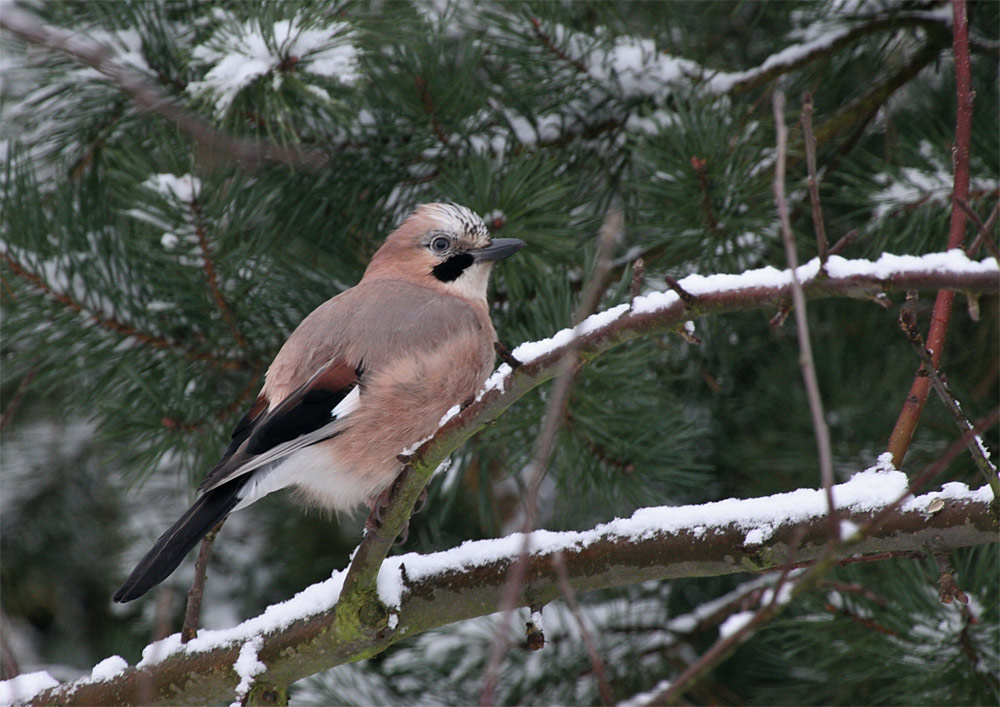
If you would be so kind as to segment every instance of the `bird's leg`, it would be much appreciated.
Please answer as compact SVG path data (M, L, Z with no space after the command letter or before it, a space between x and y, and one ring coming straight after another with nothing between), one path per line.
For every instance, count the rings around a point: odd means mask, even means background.
M382 491L379 495L366 499L366 505L370 508L370 513L365 525L366 531L377 532L383 524L383 512L388 508L395 496L398 486L398 477L395 482ZM426 488L423 488L418 498L413 511L414 514L422 511L426 505L428 496ZM409 519L399 533L399 538L395 544L402 544L407 541L409 529Z

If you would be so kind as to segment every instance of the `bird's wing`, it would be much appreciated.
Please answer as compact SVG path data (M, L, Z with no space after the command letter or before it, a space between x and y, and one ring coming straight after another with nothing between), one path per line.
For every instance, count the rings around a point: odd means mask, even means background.
M344 419L357 407L360 397L362 371L361 366L353 366L342 360L331 360L326 363L305 382L272 409L265 412L259 411L254 415L257 403L235 428L230 446L223 458L209 473L198 488L204 493L305 447L334 436L344 427Z

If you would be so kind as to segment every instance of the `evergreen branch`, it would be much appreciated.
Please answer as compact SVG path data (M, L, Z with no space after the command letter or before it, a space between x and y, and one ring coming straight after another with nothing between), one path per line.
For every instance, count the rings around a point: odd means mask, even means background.
M540 20L533 15L530 20L535 36L539 39L547 51L570 66L578 73L589 75L588 69L583 62L570 56L556 45L552 38L546 33L542 31Z
M56 290L39 275L29 270L15 259L8 251L4 250L0 254L4 262L13 274L25 281L49 299L83 316L92 323L103 329L125 338L130 337L143 344L160 349L181 351L188 360L208 362L215 367L227 370L242 370L248 366L245 361L221 358L210 353L192 350L173 340L160 336L143 332L131 325L121 322L114 318L92 311L69 295Z
M414 80L417 89L419 93L424 110L430 120L433 131L438 140L443 146L448 147L449 143L448 138L443 129L437 116L437 112L426 81L422 76L417 75Z
M257 389L262 374L256 369L238 396L223 408L215 412L211 416L207 416L188 422L181 422L173 418L164 416L160 422L169 429L177 429L187 432L191 432L207 424L214 426L222 422L242 409L247 401Z
M756 68L729 75L721 73L711 77L709 81L727 80L730 84L726 93L737 94L759 87L780 76L835 52L865 35L913 27L923 27L933 37L942 38L932 44L937 47L946 42L947 24L927 13L908 13L897 15L889 15L875 18L867 22L845 30L831 38L827 36L807 44L788 47L768 57Z
M7 402L0 417L0 433L4 429L18 408L32 382L38 373L37 367L32 366L22 377L14 393Z
M955 62L957 105L953 190L951 219L947 246L948 250L960 248L964 242L967 217L956 202L969 198L969 154L971 138L973 98L965 0L953 0L953 41ZM922 367L905 399L895 426L890 435L888 449L893 455L894 464L899 468L908 449L929 393L930 381ZM927 341L934 367L939 367L954 298L954 291L942 290L936 296Z
M253 171L270 162L314 169L321 167L328 161L327 156L317 151L306 152L297 148L282 146L260 140L235 138L213 128L199 117L183 108L177 100L161 92L157 86L148 81L138 72L121 64L107 47L82 41L72 34L44 24L42 20L14 7L12 3L7 3L0 17L0 26L22 41L65 54L77 61L93 68L110 79L112 83L129 96L139 109L158 114L175 125L190 137L202 151L202 156L211 164L234 161L246 170Z
M880 83L875 85L866 93L840 110L833 116L815 129L815 136L818 142L826 142L845 129L859 121L866 124L893 94L913 79L929 64L940 56L943 46L938 43L932 42L926 45L898 70Z
M262 636L257 658L269 667L258 677L271 686L283 686L318 671L375 654L404 638L447 624L493 613L510 567L518 559L517 537L504 552L483 554L481 565L465 566L447 559L448 551L427 557L439 569L416 573L406 567L421 567L422 555L402 555L387 562L383 578L388 585L395 570L404 586L399 607L381 615L379 625L360 632L341 621L334 578L314 587L298 608L303 613L290 617L296 606L275 607L274 616L285 615L279 625L266 626L268 614L227 631L205 633L181 648L177 635L147 648L142 667L131 667L105 681L82 680L46 690L33 698L31 704L136 704L143 680L150 683L152 703L186 704L229 699L239 678L232 668L246 639ZM530 555L521 605L542 604L558 599L563 593L551 567L553 553L562 552L570 585L576 592L670 578L735 574L785 566L791 544L799 538L796 556L799 560L818 559L826 553L827 517L818 505L816 514L806 520L790 519L776 527L773 535L761 545L745 545L746 529L737 520L717 522L707 533L694 516L690 526L669 523L660 529L642 520L645 532L626 532L620 521L582 533L545 533L544 549ZM929 544L944 550L997 542L989 502L980 498L948 499L943 508L928 519L924 510L930 493L888 516L877 530L844 552L844 556L918 550ZM845 512L845 519L860 526L876 515L878 508ZM677 507L639 511L637 515L676 511ZM368 611L384 613L385 607L370 606ZM775 504L787 504L780 495L772 498ZM756 503L761 499L725 503ZM485 545L503 541L478 541Z
M213 258L211 246L203 224L201 208L197 200L193 199L190 204L193 213L195 217L194 230L202 255L202 259L208 285L216 305L231 331L238 346L242 349L246 349L247 343L237 324L229 306L224 297L219 286L218 279Z

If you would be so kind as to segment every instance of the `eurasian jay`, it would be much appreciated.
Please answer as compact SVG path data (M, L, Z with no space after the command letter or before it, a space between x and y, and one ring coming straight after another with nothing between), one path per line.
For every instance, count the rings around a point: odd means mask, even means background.
M233 431L231 441L222 458L201 483L197 500L157 541L113 597L118 603L134 600L169 576L198 541L231 511L245 507L277 489L292 487L306 504L344 511L376 497L394 481L401 467L397 454L433 433L449 408L473 397L492 370L496 336L485 297L493 263L511 255L526 245L521 239L491 238L482 220L472 210L453 204L424 204L411 214L374 254L360 282L319 306L294 330L269 367L260 395Z

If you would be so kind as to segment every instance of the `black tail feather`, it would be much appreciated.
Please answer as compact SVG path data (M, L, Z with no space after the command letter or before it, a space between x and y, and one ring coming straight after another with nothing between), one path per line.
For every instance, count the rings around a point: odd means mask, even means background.
M198 542L239 503L239 492L247 480L245 476L201 495L192 505L156 542L152 548L137 565L125 582L113 596L114 602L127 602L138 598L168 577Z

